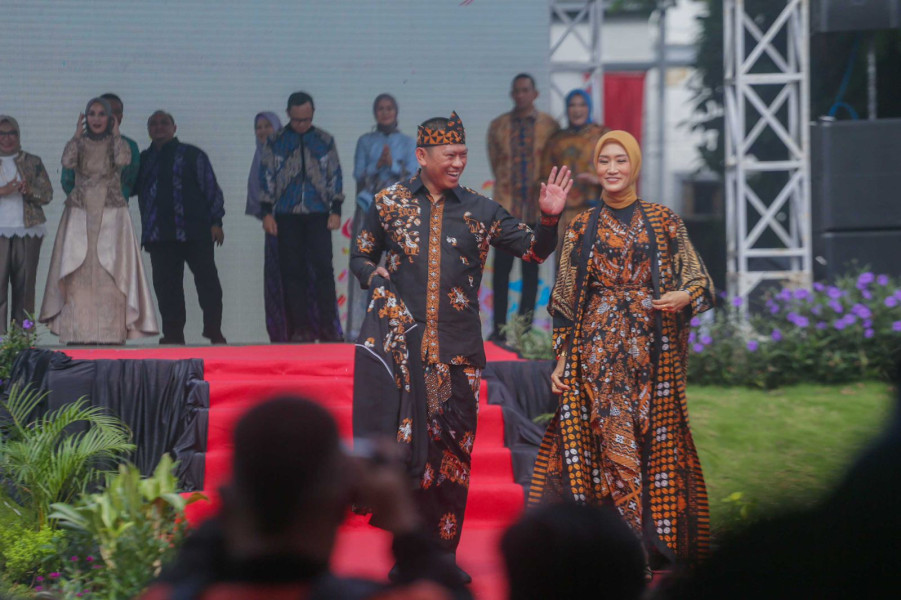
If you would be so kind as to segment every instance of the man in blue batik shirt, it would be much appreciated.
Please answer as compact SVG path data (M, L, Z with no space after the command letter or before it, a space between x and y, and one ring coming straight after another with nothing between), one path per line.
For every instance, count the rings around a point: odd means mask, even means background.
M163 111L155 111L148 120L148 132L153 144L141 153L139 174L135 189L138 195L142 222L142 245L150 254L153 273L153 283L162 319L163 336L160 344L185 344L184 327L186 319L183 283L185 262L192 271L203 316L203 335L216 344L227 343L221 331L222 311L222 290L214 260L214 244L222 245L224 238L222 223L224 212L224 198L207 155L200 148L180 142L175 136L176 126L173 116Z
M332 232L340 226L341 206L343 202L342 173L334 140L328 132L313 126L314 104L312 97L304 92L295 92L288 98L287 109L289 123L264 144L261 154L260 182L261 186L260 203L265 231L278 239L279 261L287 311L290 340L301 343L319 341L327 342L342 341L341 327L338 321L335 286L332 263Z

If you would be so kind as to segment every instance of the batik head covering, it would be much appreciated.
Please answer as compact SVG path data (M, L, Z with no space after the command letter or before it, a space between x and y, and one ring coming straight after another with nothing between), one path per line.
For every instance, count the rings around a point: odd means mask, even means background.
M110 103L104 98L97 97L88 101L84 111L85 119L86 119L92 105L99 104L103 107L108 118L106 130L100 134L96 134L91 131L90 127L86 127L85 134L88 137L93 140L97 140L102 139L110 135L113 131L115 118L113 115Z
M256 139L256 150L253 158L248 180L248 191L246 205L245 214L257 217L262 219L262 213L259 199L261 190L260 187L259 174L261 154L263 143ZM269 121L275 132L279 131L282 127L279 117L274 112L264 111L257 114L253 119L254 129L259 118L264 118Z
M0 123L6 122L10 124L12 127L18 134L17 141L18 139L18 144L14 153L18 153L21 149L21 132L17 120L10 116L6 115L0 115Z
M461 120L454 110L449 118L446 128L437 130L421 125L418 127L417 138L417 147L426 147L456 144L465 144L465 131Z
M584 100L587 106L588 112L588 117L585 124L592 123L592 111L593 109L591 97L586 90L578 89L574 89L568 93L565 99L565 106L567 110L567 119L568 117L568 109L570 101L574 96L581 96ZM568 126L572 127L571 122Z
M628 185L620 191L611 193L604 189L602 193L602 199L608 204L616 208L626 206L637 199L636 185L641 167L641 151L637 140L628 132L621 130L613 130L602 136L596 145L593 164L597 168L599 156L603 147L609 143L618 143L624 148L629 159L631 170Z

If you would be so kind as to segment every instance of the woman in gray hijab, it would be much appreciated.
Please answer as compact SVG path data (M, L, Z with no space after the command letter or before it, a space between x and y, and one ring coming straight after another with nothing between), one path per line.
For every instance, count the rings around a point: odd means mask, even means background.
M109 104L104 98L93 98L79 117L75 134L65 147L61 165L75 171L75 186L67 198L55 241L40 318L64 344L122 344L127 339L158 334L155 311L126 201L121 192L120 171L131 160L128 144L121 138Z

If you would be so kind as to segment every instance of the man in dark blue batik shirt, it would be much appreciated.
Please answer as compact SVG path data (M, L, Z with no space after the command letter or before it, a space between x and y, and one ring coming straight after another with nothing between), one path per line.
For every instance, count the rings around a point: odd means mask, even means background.
M183 281L185 262L192 271L204 320L203 335L216 344L227 343L221 331L222 311L222 291L214 259L213 244L222 245L224 238L222 219L224 215L224 199L207 155L197 147L180 142L175 136L176 128L173 116L161 110L153 113L148 120L148 132L153 144L141 153L140 171L136 187L142 220L142 245L150 253L154 287L162 319L163 336L160 344L185 344L184 327L186 319Z

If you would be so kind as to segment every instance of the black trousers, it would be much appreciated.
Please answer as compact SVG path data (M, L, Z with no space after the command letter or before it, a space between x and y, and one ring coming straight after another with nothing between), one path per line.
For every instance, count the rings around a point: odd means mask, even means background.
M287 313L289 334L295 341L340 341L340 335L336 329L337 317L336 294L332 261L332 235L327 226L328 214L276 214L279 261Z
M494 312L493 316L494 326L494 333L499 334L502 326L506 324L508 307L508 297L510 273L516 257L502 250L495 250L492 282L494 298L493 302ZM538 286L538 264L522 261L522 289L518 314L523 315L533 314L535 310Z
M10 317L21 325L26 318L26 314L35 316L35 293L37 266L43 237L34 236L16 236L8 237L2 236L0 240L0 334L6 334L8 323L8 306L12 309ZM11 301L8 305L8 290L11 291Z
M474 367L462 366L450 366L451 397L428 416L428 437L427 462L418 488L413 495L426 526L427 532L443 551L455 553L460 540L470 484L471 458L477 426L479 389L482 371Z
M184 267L186 262L193 275L200 305L203 312L203 337L213 338L221 335L222 307L222 290L214 260L214 248L211 240L181 242L173 241L147 243L144 248L150 253L153 275L153 283L162 320L163 336L174 342L183 342L186 319L184 291Z

